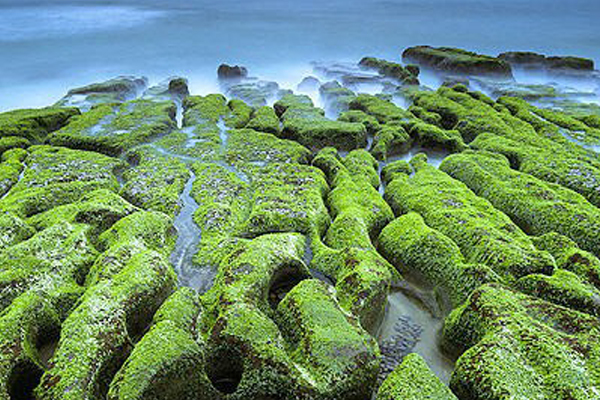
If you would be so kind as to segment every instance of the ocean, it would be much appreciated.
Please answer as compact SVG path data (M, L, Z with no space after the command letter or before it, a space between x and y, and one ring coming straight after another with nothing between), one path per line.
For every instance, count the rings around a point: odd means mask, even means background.
M70 88L120 75L144 75L155 81L177 74L189 78L192 93L203 94L217 91L216 68L223 62L246 65L253 75L272 80L291 88L311 72L310 61L357 61L367 55L399 60L402 49L414 45L455 46L491 54L512 50L529 50L556 55L579 55L600 61L600 30L596 22L600 13L600 2L587 0L560 1L554 0L450 1L434 0L288 1L262 0L233 1L129 0L114 1L66 0L0 0L0 111L16 108L45 106L54 103Z

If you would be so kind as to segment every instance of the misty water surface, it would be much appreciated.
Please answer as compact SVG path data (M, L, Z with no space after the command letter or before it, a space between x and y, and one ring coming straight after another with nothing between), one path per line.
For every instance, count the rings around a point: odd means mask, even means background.
M310 71L309 61L320 60L357 61L368 54L397 60L403 48L418 44L457 46L493 54L508 50L531 50L552 54L572 54L599 59L600 30L596 22L600 12L600 2L587 0L561 1L551 0L455 1L433 0L287 1L263 0L232 1L132 0L110 1L55 1L0 0L0 111L17 107L48 105L63 95L68 88L121 74L145 75L155 80L171 75L183 75L190 78L192 90L199 94L216 91L215 71L220 62L240 63L250 67L251 73L292 86Z

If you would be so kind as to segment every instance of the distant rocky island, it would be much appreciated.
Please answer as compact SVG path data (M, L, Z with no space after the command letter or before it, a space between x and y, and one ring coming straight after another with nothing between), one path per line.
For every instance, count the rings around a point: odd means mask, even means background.
M591 59L509 51L494 57L449 47L416 46L404 50L397 61L366 57L356 63L314 62L313 73L291 88L251 75L251 66L222 65L216 70L222 93L199 95L190 92L186 78L174 76L154 85L143 77L123 76L73 89L51 107L0 112L0 399L88 400L409 400L583 400L600 399L600 75Z

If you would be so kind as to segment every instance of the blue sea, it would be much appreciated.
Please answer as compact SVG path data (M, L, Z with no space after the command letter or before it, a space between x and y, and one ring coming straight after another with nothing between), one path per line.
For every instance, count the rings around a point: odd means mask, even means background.
M60 98L69 88L124 74L144 75L155 81L174 75L187 76L193 93L202 94L217 91L216 69L221 62L243 64L255 75L292 87L311 71L310 61L357 61L364 56L369 55L398 60L404 47L421 44L456 46L491 54L512 50L529 50L556 55L580 55L600 61L600 2L593 0L560 1L556 0L375 0L345 1L285 0L205 1L160 0L68 1L0 0L0 110L48 105Z

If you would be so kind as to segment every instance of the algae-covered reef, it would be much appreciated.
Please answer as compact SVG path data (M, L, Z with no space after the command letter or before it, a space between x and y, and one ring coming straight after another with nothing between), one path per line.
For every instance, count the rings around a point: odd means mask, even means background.
M579 103L555 82L529 86L516 81L514 71L524 69L594 81L598 77L590 60L512 51L494 57L451 48L416 47L403 51L404 62L368 56L356 63L314 63L314 73L292 90L253 76L242 66L221 65L216 73L223 93L191 95L185 79L177 76L151 86L146 78L125 76L73 89L52 107L0 112L0 399L75 400L365 400L369 399L550 400L600 399L600 122L594 105ZM442 87L424 87L422 72L438 74Z

